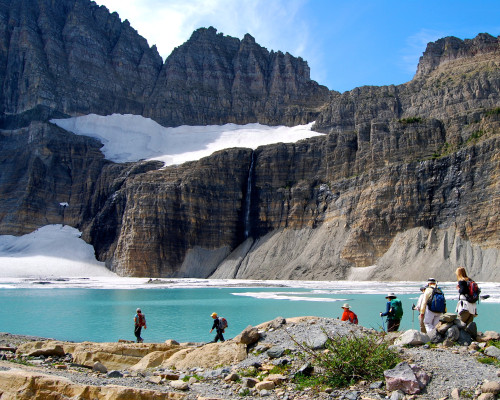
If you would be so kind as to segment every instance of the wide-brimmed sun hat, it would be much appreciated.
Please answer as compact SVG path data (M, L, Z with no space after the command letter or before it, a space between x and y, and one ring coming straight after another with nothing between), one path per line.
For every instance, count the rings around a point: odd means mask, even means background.
M216 314L215 312L211 314L211 316L212 318L217 317L217 312Z
M142 311L140 310L142 309L138 308L137 307L136 312L140 313Z
M428 278L428 282L431 283L436 283L436 279L434 278Z
M341 308L351 309L350 308L350 307L348 303L344 303L344 304Z
M386 297L384 298L396 298L396 295L393 293L388 293Z

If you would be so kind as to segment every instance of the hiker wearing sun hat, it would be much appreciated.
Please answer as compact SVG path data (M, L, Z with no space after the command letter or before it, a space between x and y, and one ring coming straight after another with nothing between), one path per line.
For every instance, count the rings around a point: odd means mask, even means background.
M341 319L341 321L349 321L349 322L354 324L358 324L358 319L356 314L350 310L350 307L348 303L345 303L342 307L343 311L344 309Z
M225 340L223 336L224 331L227 327L227 322L225 318L221 317L219 317L217 313L213 312L211 316L214 320L212 328L209 333L212 333L213 329L216 329L216 335L214 339L211 343L215 343L219 340L222 342L226 341Z
M386 308L386 312L380 312L381 317L387 316L387 331L390 332L397 331L399 328L402 316L403 316L403 311L401 302L394 293L389 293L386 297L387 301Z

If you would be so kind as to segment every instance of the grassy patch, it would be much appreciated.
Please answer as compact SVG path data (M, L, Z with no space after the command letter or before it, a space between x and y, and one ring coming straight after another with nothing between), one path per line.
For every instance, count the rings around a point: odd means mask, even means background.
M384 379L383 371L394 367L400 360L396 352L389 349L389 344L385 342L377 335L369 335L357 336L352 334L347 336L329 336L325 346L327 351L316 352L304 345L299 345L305 351L304 357L309 356L314 367L317 372L311 380L305 378L303 382L312 382L314 386L321 385L337 388L350 386L362 380L374 381Z
M254 367L250 367L246 369L242 369L238 371L239 375L245 377L256 377L259 373L258 369Z
M498 115L500 114L500 107L496 107L498 108L495 108L491 110L486 111L485 115L487 116L491 116Z
M406 124L422 123L424 121L423 118L419 117L409 117L407 118L403 118L398 120L399 123Z

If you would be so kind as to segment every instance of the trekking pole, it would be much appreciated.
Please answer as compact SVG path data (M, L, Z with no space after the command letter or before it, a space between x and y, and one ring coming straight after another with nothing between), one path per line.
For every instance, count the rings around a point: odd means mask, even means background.
M386 332L384 323L384 319L383 316L381 316L382 322L383 331Z
M414 328L414 316L415 306L413 303L412 308L412 331Z

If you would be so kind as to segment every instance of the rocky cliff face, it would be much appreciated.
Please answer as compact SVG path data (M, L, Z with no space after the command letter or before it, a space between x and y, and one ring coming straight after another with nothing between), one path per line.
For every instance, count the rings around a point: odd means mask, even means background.
M27 126L31 120L44 120L56 115L78 115L91 113L108 114L115 112L141 114L145 100L151 93L162 65L162 60L154 46L150 48L145 39L138 35L128 22L121 22L117 13L110 14L108 10L88 0L42 0L38 1L16 0L3 0L0 6L0 30L3 44L0 48L0 81L3 87L0 106L3 127Z
M464 41L449 37L428 45L413 81L398 86L362 87L340 95L310 81L307 63L290 55L266 51L248 35L242 40L223 36L211 28L198 30L162 64L155 49L115 15L89 1L4 1L0 3L1 40L0 63L2 126L0 133L0 234L23 234L45 224L66 223L81 229L85 240L93 244L98 258L121 275L156 277L195 277L310 279L420 279L431 273L439 279L453 279L453 269L463 264L483 279L500 280L499 170L500 138L500 74L499 39L486 34ZM69 133L45 121L53 115L76 115L90 112L143 114L165 125L256 122L291 125L316 120L315 129L326 135L293 144L277 144L256 149L228 149L196 162L160 169L160 163L115 164L103 159L98 141Z
M329 93L327 88L310 80L309 68L306 62L287 53L271 52L257 44L252 36L247 34L243 40L224 36L212 28L203 28L194 32L191 38L183 45L175 49L165 63L144 114L164 125L242 123L259 122L270 125L294 125L312 122L328 99Z
M3 89L0 98L0 128L14 128L28 125L33 120L45 121L55 116L72 116L93 113L104 115L115 113L144 115L152 118L165 126L177 126L183 124L207 124L260 122L273 125L284 124L290 125L312 122L328 98L329 90L310 80L307 62L288 54L270 52L258 45L249 34L242 40L217 34L215 28L199 29L186 44L175 49L164 65L155 46L149 47L147 41L136 32L127 21L122 22L117 14L113 13L89 0L42 0L38 1L4 0L0 5L0 28L2 45L0 49L0 80Z

